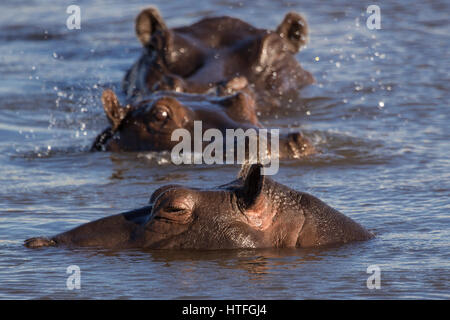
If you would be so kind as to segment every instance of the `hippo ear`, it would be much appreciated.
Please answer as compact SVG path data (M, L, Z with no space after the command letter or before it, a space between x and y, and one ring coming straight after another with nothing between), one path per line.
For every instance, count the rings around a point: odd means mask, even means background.
M258 66L264 67L265 66L270 66L275 60L279 59L280 53L283 47L283 42L275 33L266 34L262 39L260 47L258 51L258 59L257 57Z
M308 26L306 21L300 14L293 12L289 12L285 17L281 24L278 27L276 31L281 37L287 40L290 45L290 48L293 53L298 52L301 46L305 45L307 41L308 31Z
M265 177L262 173L262 164L253 164L248 167L244 167L241 171L241 176L244 180L243 193L243 204L247 210L253 208L257 206L262 196L262 189L264 182Z
M274 211L270 209L270 204L263 192L263 188L265 177L262 173L262 164L252 164L246 173L242 195L241 203L242 203L244 213L247 219L247 223L252 227L256 229L263 230L270 226L274 215Z
M138 38L144 47L148 45L153 34L159 31L164 32L168 29L158 10L154 7L150 7L143 10L139 14L136 19L135 31Z
M103 92L101 100L102 100L103 107L109 121L110 121L113 131L117 129L122 121L125 117L129 110L129 108L125 108L121 107L115 94L112 90L107 89Z

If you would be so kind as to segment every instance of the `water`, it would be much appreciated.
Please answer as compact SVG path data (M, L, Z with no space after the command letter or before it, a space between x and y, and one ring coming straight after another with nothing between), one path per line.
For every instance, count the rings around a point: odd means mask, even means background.
M296 189L312 193L376 233L376 240L325 249L293 250L249 250L198 252L156 252L50 248L31 250L22 246L23 240L31 236L55 234L94 219L145 205L154 188L169 183L179 183L188 186L212 186L230 181L236 174L238 168L230 166L171 166L167 154L130 153L126 154L92 153L87 151L94 138L107 124L100 102L102 88L118 89L124 72L140 54L140 46L134 35L134 17L148 3L132 1L78 1L82 14L81 30L68 30L66 9L73 1L29 1L3 0L0 14L0 298L134 298L157 299L188 298L260 298L264 299L343 298L430 298L449 299L450 253L450 171L449 46L448 1L380 2L382 30L366 29L366 5L342 0L333 3L304 0L299 4L286 1L212 1L207 3L154 1L170 26L184 25L209 15L233 15L260 27L274 28L290 9L304 13L310 25L310 44L298 56L304 67L315 75L318 83L303 90L303 97L263 121L267 126L302 128L313 140L321 155L308 160L283 162L276 180ZM66 287L66 267L77 264L81 269L81 290L68 291ZM381 267L381 289L369 290L366 285L370 264Z

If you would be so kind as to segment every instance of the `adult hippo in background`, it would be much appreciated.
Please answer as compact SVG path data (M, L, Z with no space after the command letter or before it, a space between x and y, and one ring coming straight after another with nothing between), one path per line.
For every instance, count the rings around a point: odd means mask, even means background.
M317 247L371 239L374 235L357 223L310 194L293 190L263 175L260 164L243 167L237 180L214 189L203 190L183 187L178 185L170 185L159 188L151 196L149 205L143 208L115 215L90 222L50 238L41 237L25 240L25 246L32 248L46 246L66 246L75 247L90 246L111 248L186 249L278 248L299 247Z
M281 107L281 96L288 94L297 95L299 89L314 82L313 76L302 68L295 56L307 40L308 28L305 19L296 12L288 13L276 30L269 30L256 28L241 20L227 16L207 18L191 25L169 29L156 8L151 7L142 11L136 19L136 34L144 49L143 54L127 73L123 82L123 87L128 97L143 93L153 92L159 90L171 90L180 92L199 93L215 92L222 85L227 84L228 93L238 90L243 90L248 80L249 86L246 90L255 92L258 110L268 111L271 107ZM235 81L244 77L247 81Z
M191 137L191 150L194 150L195 139L200 139L203 147L210 141L203 141L203 134L209 129L218 129L221 133L224 140L222 145L226 147L226 129L241 129L245 131L252 128L257 132L262 128L255 111L255 102L251 96L243 92L221 97L199 94L178 93L171 91L159 91L146 97L142 97L130 105L121 106L116 95L110 90L104 90L102 97L102 101L105 112L111 125L98 136L92 146L92 150L103 151L171 151L179 142L178 140L172 141L172 132L177 129L186 129ZM315 149L309 140L300 132L279 135L279 157L296 159L315 153ZM194 121L201 121L201 137L196 137Z

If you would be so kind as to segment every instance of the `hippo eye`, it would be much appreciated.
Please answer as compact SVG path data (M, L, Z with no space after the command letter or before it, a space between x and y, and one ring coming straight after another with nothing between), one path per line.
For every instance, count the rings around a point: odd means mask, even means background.
M154 114L156 120L161 121L165 120L166 119L168 115L167 111L163 110L159 110L159 111L155 113L155 116Z
M182 201L169 201L171 202L165 204L162 209L165 213L177 215L182 215L190 211L190 209L188 205Z
M167 213L174 213L181 212L187 210L187 208L179 206L169 206L164 209Z
M164 108L156 108L152 113L151 120L158 123L165 122L169 117L169 111Z
M154 205L152 211L155 220L162 222L170 222L182 224L186 224L191 222L193 218L193 207L194 205L192 197L184 195L176 194L177 190L173 189L159 196Z

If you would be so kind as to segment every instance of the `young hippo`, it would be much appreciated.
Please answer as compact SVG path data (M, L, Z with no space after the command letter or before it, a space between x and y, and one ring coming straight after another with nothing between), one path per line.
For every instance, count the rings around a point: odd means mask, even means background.
M202 148L210 142L203 139L203 134L209 129L218 129L223 137L223 154L226 155L226 129L241 129L245 131L252 128L257 132L262 128L255 113L255 103L252 97L242 92L238 92L232 95L221 97L198 94L189 94L170 91L159 91L149 96L141 97L132 104L122 107L113 91L105 90L102 96L102 101L105 112L111 125L99 135L93 143L92 150L105 151L171 151L178 144L180 139L172 141L172 134L175 129L185 129L189 132L191 139L191 150L194 150L194 144L201 138ZM279 135L279 158L300 158L311 154L316 151L309 141L300 132ZM201 127L200 138L195 134L195 121L201 121ZM248 151L248 141L245 147ZM234 144L238 143L236 138Z
M299 89L314 82L313 76L301 67L295 56L307 40L308 28L305 19L297 13L288 13L276 30L269 30L256 28L238 19L226 16L204 19L191 25L169 29L156 8L147 8L140 13L136 20L136 33L144 49L143 54L127 73L122 86L128 97L144 92L162 90L196 93L206 93L224 86L231 92L244 89L248 81L250 88L245 89L254 91L257 98L257 106L263 110L281 104L281 96L287 93L297 94Z
M371 239L374 235L357 223L310 194L296 191L274 181L261 173L261 165L255 164L244 169L235 181L213 189L203 190L183 187L178 185L170 185L159 188L152 195L148 206L135 210L111 216L90 222L50 238L41 237L25 240L25 246L32 248L46 246L91 246L111 248L187 249L277 248L298 247L317 247Z

